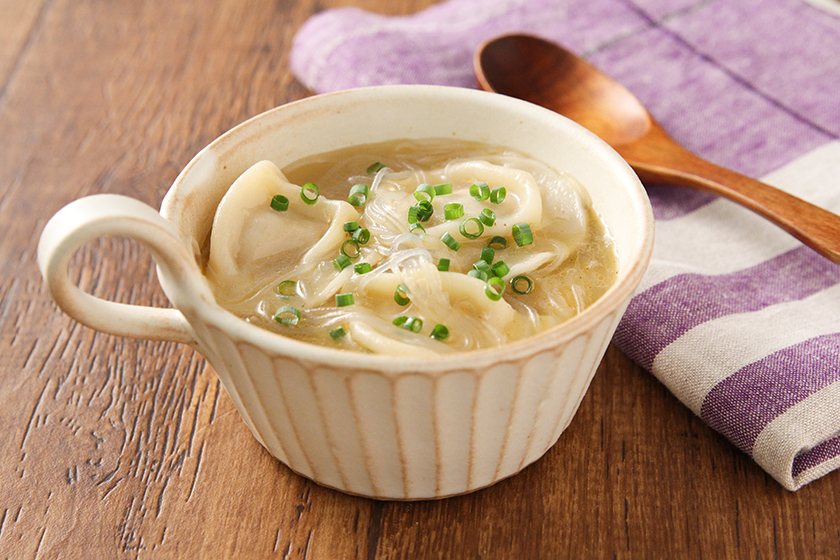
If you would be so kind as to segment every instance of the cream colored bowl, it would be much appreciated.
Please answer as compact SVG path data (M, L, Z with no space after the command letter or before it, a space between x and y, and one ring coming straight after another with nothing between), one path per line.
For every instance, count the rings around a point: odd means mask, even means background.
M227 132L199 153L181 173L163 201L160 213L136 200L116 195L99 195L77 200L58 212L45 227L39 247L39 264L53 298L70 316L93 328L116 335L187 343L207 358L253 434L271 453L295 471L323 485L356 494L385 499L423 499L459 494L485 487L514 474L543 455L554 444L573 417L619 321L650 259L654 223L646 194L632 170L611 148L577 124L539 107L504 96L466 89L429 86L382 86L316 96L268 111ZM508 146L576 176L586 187L615 240L620 268L617 283L589 309L561 326L500 348L425 359L347 352L291 340L249 324L218 306L197 264L199 248L207 238L216 206L235 178L258 160L271 159L281 167L305 156L349 146L393 139L447 137ZM67 277L67 262L84 242L103 235L127 235L147 246L157 262L160 284L176 309L157 309L106 302L81 292Z

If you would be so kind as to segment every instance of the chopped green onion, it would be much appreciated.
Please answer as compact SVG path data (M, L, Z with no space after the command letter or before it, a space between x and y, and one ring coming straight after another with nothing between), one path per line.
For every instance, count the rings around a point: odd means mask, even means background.
M499 249L505 249L507 245L507 239L501 236L494 236L488 243L488 247Z
M425 233L426 233L425 229L420 223L414 223L409 225L409 232L418 236L421 240L425 238Z
M440 240L453 251L458 251L461 245L458 241L451 237L452 236L448 233L444 233Z
M348 198L348 202L354 206L360 206L365 204L370 193L369 186L364 184L356 184L351 187Z
M454 220L459 218L464 215L464 209L462 204L458 203L452 203L444 205L445 220Z
M452 187L451 183L443 183L445 184L434 185L434 189L437 196L451 194L452 192Z
M422 214L420 210L419 206L416 205L409 207L408 212L408 219L407 217L409 223L418 223Z
M300 319L301 314L299 310L292 306L283 306L277 310L274 316L274 319L277 323L291 325L296 325Z
M450 265L450 259L445 258L441 258L438 263L437 267L439 271L449 271Z
M486 282L490 278L490 274L482 270L473 269L468 272L467 275L481 280Z
M405 285L401 284L396 289L394 295L394 301L399 305L404 306L411 302L408 296L408 290Z
M351 259L346 255L342 253L338 257L333 260L333 265L339 272L343 270L352 264Z
M409 223L425 222L429 220L433 214L434 210L431 202L424 200L410 207L408 213L408 219Z
M340 326L331 330L329 333L332 339L337 340L343 337L347 334L344 328Z
M480 221L486 226L490 227L495 224L496 216L494 211L488 208L484 208L481 212L479 216Z
M484 233L484 226L478 218L468 218L461 223L459 229L460 233L467 239L476 239ZM469 231L468 228L472 223L474 226L474 231Z
M370 237L370 231L366 228L361 228L356 230L352 234L352 239L360 244L365 244L369 241Z
M528 223L522 222L524 223L515 224L512 228L512 234L515 242L521 247L533 243L533 235L530 227Z
M359 229L360 228L360 224L358 222L354 221L349 221L351 222L345 222L343 226L344 231L351 233Z
M290 297L296 295L297 289L297 282L292 280L286 280L281 282L277 285L275 289L276 293L282 297Z
M494 276L486 281L485 292L488 298L494 301L497 301L501 299L505 290L505 282L500 278Z
M478 201L482 201L487 200L490 196L490 192L489 185L485 182L479 182L474 184L470 188L470 194L474 199Z
M335 300L337 307L343 307L352 305L355 303L353 293L345 293L343 294L335 294Z
M487 277L491 276L492 271L491 267L485 260L480 260L472 265L474 270L481 272L487 275Z
M488 264L492 263L495 256L495 249L488 247L481 249L480 258Z
M441 324L437 324L432 330L430 337L437 340L446 340L449 336L449 331L447 327Z
M287 210L289 206L289 199L282 195L276 195L271 198L270 207L275 210L279 212L283 212Z
M513 291L518 294L526 294L530 293L533 288L534 284L533 280L529 277L524 275L518 275L511 279L510 283ZM526 283L524 287L522 287L522 282Z
M404 316L400 316L393 320L393 325L399 326L403 328L412 332L417 333L422 329L423 323L422 319Z
M383 168L387 166L381 162L373 162L365 171L369 174L374 174L376 173Z
M371 272L372 268L370 264L371 263L363 262L355 265L354 267L354 271L359 274L365 274Z
M497 187L492 190L490 194L490 201L495 204L499 204L505 200L506 196L506 189L503 187Z
M340 250L341 254L346 256L352 260L354 260L360 256L360 251L359 242L352 239L346 239L343 243ZM350 248L348 251L348 247Z
M313 183L307 183L301 187L300 197L306 204L311 205L316 203L319 197L319 190L317 186Z
M491 266L492 273L496 276L502 278L510 272L509 268L503 260L499 260Z
M436 193L434 187L431 185L423 183L419 185L414 192L414 196L416 200L421 201L425 200L432 201Z

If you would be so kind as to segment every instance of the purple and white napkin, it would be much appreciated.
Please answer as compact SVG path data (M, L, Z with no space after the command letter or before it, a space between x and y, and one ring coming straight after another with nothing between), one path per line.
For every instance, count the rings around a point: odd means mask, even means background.
M447 0L409 17L387 17L352 8L330 9L311 18L296 34L289 65L301 82L317 93L377 84L422 83L475 87L472 65L473 50L484 40L508 32L528 32L562 43L630 88L677 141L707 159L764 181L835 212L840 210L840 5L832 0L645 0ZM657 236L652 265L613 339L620 348L664 383L681 401L750 456L786 488L794 490L840 466L840 266L832 264L775 227L728 201L678 188L648 186L655 214Z

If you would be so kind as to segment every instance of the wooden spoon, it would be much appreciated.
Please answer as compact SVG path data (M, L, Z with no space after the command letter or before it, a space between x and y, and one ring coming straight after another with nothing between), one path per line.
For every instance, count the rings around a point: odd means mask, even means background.
M775 188L704 160L682 147L661 128L635 96L620 84L572 53L553 43L527 35L508 35L488 41L477 50L474 61L476 76L482 89L523 99L553 110L581 124L610 144L633 168L643 182L673 185L698 189L725 197L763 216L835 263L840 264L840 217Z

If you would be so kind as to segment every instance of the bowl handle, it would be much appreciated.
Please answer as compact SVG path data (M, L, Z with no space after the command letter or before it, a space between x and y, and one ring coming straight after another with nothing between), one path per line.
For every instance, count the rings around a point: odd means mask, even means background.
M80 290L68 277L68 264L71 257L83 244L101 236L118 235L127 236L141 243L151 254L164 277L172 279L187 301L207 295L210 289L195 280L202 276L193 256L178 236L171 224L151 207L137 200L120 195L102 194L78 199L64 207L51 218L43 230L38 247L38 264L49 291L59 307L76 320L90 327L110 334L142 339L176 341L196 346L196 334L180 310L117 303L98 298Z

